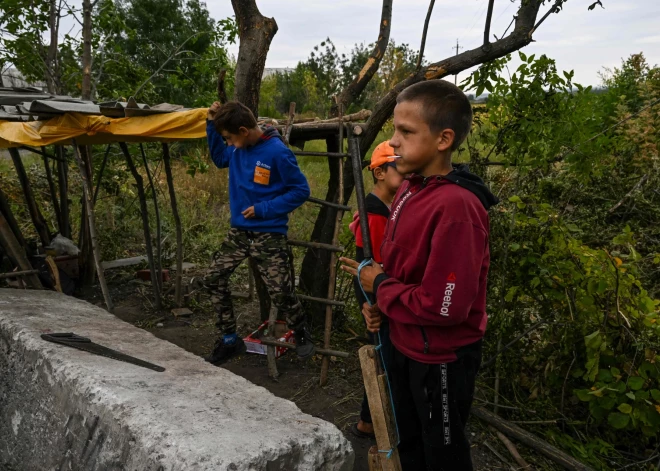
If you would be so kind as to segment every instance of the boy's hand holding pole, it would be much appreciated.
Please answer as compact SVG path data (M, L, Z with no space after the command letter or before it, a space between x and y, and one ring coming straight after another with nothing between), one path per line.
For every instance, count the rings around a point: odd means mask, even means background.
M375 278L380 274L384 272L381 266L377 263L364 266L360 271L360 278L359 282L366 293L373 293L373 286ZM367 330L374 333L378 332L381 324L381 312L376 304L370 307L369 303L364 303L362 310L363 315L367 324ZM342 270L354 276L357 276L358 262L354 260L342 257L340 261L345 264L341 266Z

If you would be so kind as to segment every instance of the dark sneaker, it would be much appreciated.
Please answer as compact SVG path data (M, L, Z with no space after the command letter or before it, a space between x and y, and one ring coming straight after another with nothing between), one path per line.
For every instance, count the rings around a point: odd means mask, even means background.
M224 342L222 338L219 338L216 342L213 350L211 354L205 358L206 361L213 364L220 364L226 361L233 356L243 353L247 350L243 340L241 338L237 338L234 343L229 345Z
M297 355L301 358L305 358L309 357L315 353L316 349L312 341L311 335L306 328L304 328L294 331L294 335Z

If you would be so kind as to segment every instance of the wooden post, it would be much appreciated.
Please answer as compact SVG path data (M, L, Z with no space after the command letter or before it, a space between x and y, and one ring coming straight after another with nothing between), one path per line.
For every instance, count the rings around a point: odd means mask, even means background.
M4 192L0 189L0 214L4 215L12 231L18 242L23 249L26 249L27 246L17 222L10 207L9 202Z
M276 363L276 347L272 345L267 345L267 357L269 377L274 380L277 380L279 376ZM274 340L276 339L275 332L275 328L277 317L277 310L274 306L270 308L268 327L269 336Z
M141 211L146 250L151 276L154 295L154 305L157 310L161 310L161 302L160 293L158 289L158 283L156 279L156 272L153 254L149 224L149 218L144 188L143 179L137 170L135 166L125 143L118 143L125 157L128 166L136 182Z
M90 227L87 222L89 218L87 203L83 192L81 199L81 215L79 236L80 258L79 262L80 274L78 285L83 288L90 288L93 284L96 271L90 232ZM89 190L92 191L93 174L92 167L93 169L91 146L78 146L74 151L74 158L79 159L78 164L82 163L86 178L88 182ZM92 201L92 211L94 209Z
M163 155L163 159L168 187L172 211L175 224L177 249L176 250L176 266L175 289L175 302L178 307L182 307L182 273L183 253L182 230L181 221L179 216L177 203L171 167L169 147L167 143L162 143Z
M333 251L330 258L328 292L327 299L334 300L336 286L337 262L338 260L337 253ZM324 335L324 348L329 349L330 345L332 326L333 306L327 303L326 308ZM344 211L339 208L336 213L335 225L333 234L332 245L337 246L339 242L339 237ZM339 170L339 184L337 198L337 203L343 204L344 184L343 169L344 158L339 158L338 162ZM323 386L327 383L330 358L324 356L322 361L320 377L320 385ZM338 137L339 143L339 154L343 153L344 126L340 124ZM339 102L339 122L343 122L343 106Z
M62 293L62 289L59 274L59 270L52 256L47 256L46 259L47 266L53 280L54 287L56 291Z
M14 264L22 271L29 271L33 270L24 250L20 245L2 212L0 210L0 243ZM25 277L29 287L36 289L44 289L36 273Z
M65 237L71 239L71 233L69 213L68 190L68 164L63 146L57 145L55 148L55 152L58 158L57 162L58 174L58 180L60 203L61 220L60 225L61 234Z
M94 210L92 201L93 195L91 187L91 181L85 165L82 159L78 148L74 140L73 144L74 154L80 170L83 186L83 199L84 199L89 231L89 241L98 278L107 308L108 312L113 312L114 308L107 284L104 276L104 272L102 266L100 252L97 241Z
M365 345L358 350L362 371L364 384L367 396L377 443L377 450L392 450L391 457L387 457L385 452L379 452L382 469L386 471L401 471L401 466L397 444L396 429L386 376L381 370L377 353L373 345Z
M51 239L47 224L38 208L29 180L21 159L19 151L17 148L8 148L9 152L13 161L24 195L29 213L42 244L44 247L49 245Z
M156 222L156 253L155 260L157 279L157 288L161 294L162 292L162 266L161 243L161 221L156 188L149 167L145 151L142 142L139 146L145 169L152 193L152 197Z

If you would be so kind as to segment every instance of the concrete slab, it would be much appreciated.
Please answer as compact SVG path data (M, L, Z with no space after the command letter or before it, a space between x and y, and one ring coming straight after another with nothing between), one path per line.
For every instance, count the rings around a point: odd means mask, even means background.
M269 392L226 370L209 365L200 358L127 323L88 303L52 292L0 289L0 470L157 470L168 471L191 470L307 470L348 471L352 469L354 456L350 444L334 425L302 413L294 403L276 397ZM103 345L164 367L166 371L161 373L43 341L39 334L49 332L76 332Z

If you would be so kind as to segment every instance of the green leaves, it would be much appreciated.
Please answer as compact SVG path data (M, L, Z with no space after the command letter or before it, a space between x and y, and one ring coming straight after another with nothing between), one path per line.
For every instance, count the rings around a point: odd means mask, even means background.
M613 428L618 429L624 429L629 424L630 420L630 416L627 414L617 412L613 412L608 415L608 422Z
M628 387L631 389L636 391L641 389L643 387L644 383L644 379L640 377L636 376L628 378Z

